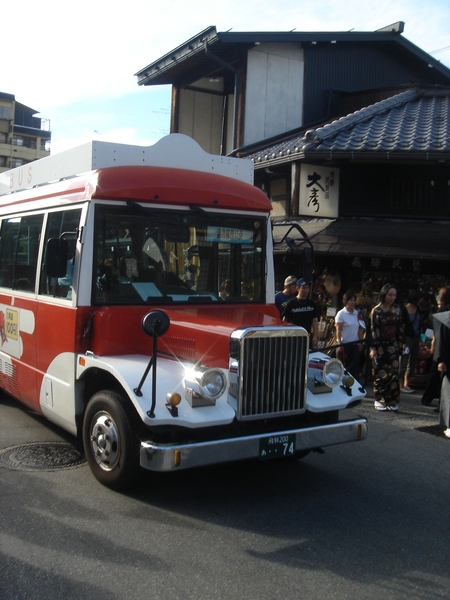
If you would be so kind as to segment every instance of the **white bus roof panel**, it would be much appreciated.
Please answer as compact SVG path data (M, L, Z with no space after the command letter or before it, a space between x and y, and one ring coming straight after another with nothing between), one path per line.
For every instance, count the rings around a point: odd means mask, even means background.
M252 184L254 171L253 164L251 160L208 154L192 139L182 134L172 134L163 138L153 145L148 147L97 141L92 141L74 148L27 164L0 174L0 195L2 195L68 178L94 170L118 166L148 166L177 168L205 172L211 172Z

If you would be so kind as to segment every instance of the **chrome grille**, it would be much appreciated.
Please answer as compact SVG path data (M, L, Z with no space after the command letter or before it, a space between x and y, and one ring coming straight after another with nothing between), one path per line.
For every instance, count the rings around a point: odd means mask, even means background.
M242 420L282 416L304 412L307 378L308 350L308 336L304 330L287 328L260 329L251 329L234 333L234 352L232 347L237 373L236 390L238 419Z

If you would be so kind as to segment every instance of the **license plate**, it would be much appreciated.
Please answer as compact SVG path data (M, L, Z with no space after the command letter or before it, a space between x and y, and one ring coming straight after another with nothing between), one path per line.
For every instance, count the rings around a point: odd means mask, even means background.
M259 458L263 460L293 456L295 453L295 434L290 434L286 435L276 435L260 439Z

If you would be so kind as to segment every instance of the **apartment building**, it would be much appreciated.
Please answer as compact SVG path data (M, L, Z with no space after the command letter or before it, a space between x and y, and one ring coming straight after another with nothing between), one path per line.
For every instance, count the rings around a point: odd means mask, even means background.
M50 155L50 148L51 134L48 120L34 116L39 112L15 100L15 95L0 92L0 173L16 167L22 166L28 163Z

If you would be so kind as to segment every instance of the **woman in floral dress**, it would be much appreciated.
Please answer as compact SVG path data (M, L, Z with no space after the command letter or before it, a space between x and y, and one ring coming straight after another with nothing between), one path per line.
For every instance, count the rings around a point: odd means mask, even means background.
M397 411L400 393L399 372L400 354L405 342L402 320L401 308L394 303L397 297L397 288L393 285L387 284L380 290L380 303L374 307L370 315L370 319L372 339L370 355L373 361L373 373L374 381L373 386L375 397L374 407L378 410L390 410Z

